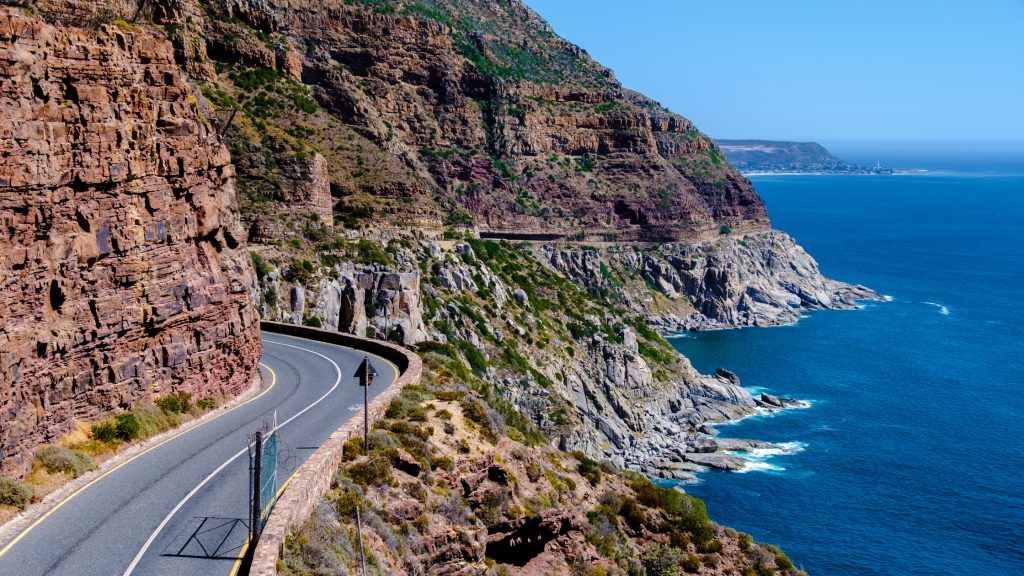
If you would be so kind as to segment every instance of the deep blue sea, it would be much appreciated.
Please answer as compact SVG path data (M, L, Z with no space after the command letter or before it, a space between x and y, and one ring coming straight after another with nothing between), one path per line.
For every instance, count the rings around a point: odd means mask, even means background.
M1005 154L992 163L990 155L924 149L900 151L898 147L882 158L884 165L929 169L914 176L771 176L751 178L767 205L774 228L788 232L817 260L825 276L868 286L892 298L886 302L867 302L857 311L816 311L793 326L706 332L672 340L703 374L722 366L735 372L748 389L809 400L811 407L720 426L721 435L785 443L793 454L756 454L752 471L744 473L707 472L686 491L705 500L710 516L721 524L752 534L756 540L777 544L812 575L1024 575L1024 155ZM851 160L866 163L875 155L862 149L863 156Z

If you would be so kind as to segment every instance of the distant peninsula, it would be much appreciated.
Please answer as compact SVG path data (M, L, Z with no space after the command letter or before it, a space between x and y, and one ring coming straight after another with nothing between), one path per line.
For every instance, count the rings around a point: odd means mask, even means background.
M745 175L791 173L810 174L885 175L910 173L911 171L878 166L870 167L846 163L815 142L799 142L756 140L716 140L719 146L730 163Z

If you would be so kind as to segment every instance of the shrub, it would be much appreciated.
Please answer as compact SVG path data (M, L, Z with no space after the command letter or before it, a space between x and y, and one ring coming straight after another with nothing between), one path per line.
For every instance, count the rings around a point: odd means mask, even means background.
M724 545L720 540L714 540L704 541L697 544L697 550L703 553L721 553L724 549Z
M454 466L454 461L449 457L445 456L441 456L433 459L432 466L431 466L433 470L441 469L447 471L451 471Z
M342 518L347 518L353 516L359 504L359 498L354 494L350 492L347 492L338 497L335 507L338 513Z
M750 567L743 567L741 571L741 576L757 576L757 572L754 568Z
M37 458L49 472L62 472L70 474L75 478L96 467L90 456L79 451L57 446L46 446L38 453Z
M348 474L354 482L366 486L384 482L388 482L392 480L391 470L392 464L397 455L397 450L375 449L370 452L367 460L351 465L348 469Z
M653 508L661 508L664 503L664 498L662 494L662 489L645 478L641 478L631 483L631 487L635 492L637 501L646 506Z
M540 465L535 462L532 462L526 466L527 475L528 479L532 482L537 482L540 477L542 473L542 469Z
M29 486L9 479L5 477L0 476L0 504L15 507L19 509L25 509L34 497L34 490Z
M445 409L441 409L435 413L435 416L441 419L445 420L449 420L452 418L452 414L449 410Z
M211 410L215 409L219 407L219 402L215 396L208 396L196 402L197 407L202 410Z
M576 456L580 461L577 470L592 486L596 486L600 481L600 467L597 461L591 459L584 456Z
M132 413L138 420L140 427L140 437L145 438L169 429L180 424L180 416L176 414L165 411L152 404L139 404Z
M603 506L607 506L614 514L618 514L622 505L622 500L618 493L608 489L599 496L599 501Z
M115 416L114 423L115 437L120 440L127 441L140 437L141 431L141 427L138 419L133 413L128 413Z
M267 275L272 272L272 268L261 255L255 252L250 252L250 254L254 270L256 272L258 280L262 280Z
M175 395L155 399L153 403L162 409L168 412L175 413L180 413L181 411L179 398Z
M688 537L685 533L678 531L671 531L670 534L670 545L677 548L684 550L686 549L690 542Z
M402 434L408 434L412 432L412 428L407 422L401 421L397 421L390 426L390 430L395 433Z
M401 417L403 414L403 407L401 401L397 399L393 399L386 408L385 413L385 417L389 419L393 419Z
M322 322L319 317L315 316L310 316L303 321L303 325L315 328L322 328L323 326Z
M775 569L768 565L761 565L757 570L758 576L775 576Z
M383 432L371 432L368 439L369 443L369 448L371 451L375 449L396 449L402 446L402 445L396 436Z
M744 533L738 533L738 545L741 550L747 550L750 548L753 541L752 537L748 534Z
M365 453L364 439L358 437L343 443L343 461L352 461L357 459L357 458Z
M727 235L731 233L732 232L731 227L724 225L719 228L720 235Z
M471 402L462 402L461 404L464 416L474 422L479 424L487 422L487 413L485 408L478 402L473 401Z
M96 440L105 443L111 443L115 441L116 437L116 431L114 425L108 422L92 426L91 433L92 437Z
M627 497L623 499L619 514L625 519L628 524L634 528L639 528L645 521L645 517L638 504L634 498Z
M701 565L700 559L696 556L692 554L687 554L686 558L681 562L681 566L685 572L690 573L698 573L700 569Z
M783 554L780 554L775 557L775 563L779 570L784 572L789 570L795 567L789 558Z
M646 571L647 576L674 576L679 572L677 567L681 564L685 565L686 560L682 556L679 551L673 548L659 544L655 544L649 548L647 552L642 556L641 560Z

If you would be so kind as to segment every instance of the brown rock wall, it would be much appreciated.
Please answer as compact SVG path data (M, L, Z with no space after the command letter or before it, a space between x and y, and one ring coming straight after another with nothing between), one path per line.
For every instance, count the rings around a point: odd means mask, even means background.
M240 392L252 379L261 350L259 327L248 289L253 272L243 244L231 159L199 107L200 95L175 64L172 42L108 27L90 31L55 27L31 19L0 14L0 369L0 473L17 476L25 472L35 446L56 440L73 426L72 419L93 419L130 408L137 402L180 390L203 395Z

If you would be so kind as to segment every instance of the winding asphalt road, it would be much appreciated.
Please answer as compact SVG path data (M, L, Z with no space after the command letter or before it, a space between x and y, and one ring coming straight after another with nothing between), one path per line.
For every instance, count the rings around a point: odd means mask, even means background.
M278 484L282 487L301 463L363 405L363 391L352 376L366 353L343 347L269 333L263 336L264 352L260 365L264 378L263 388L254 398L202 424L165 440L94 480L0 549L0 575L5 576L232 575L238 570L248 535L248 456L245 452L246 437L276 410L279 429ZM371 398L399 377L397 367L384 359L369 354L379 374L370 390Z

